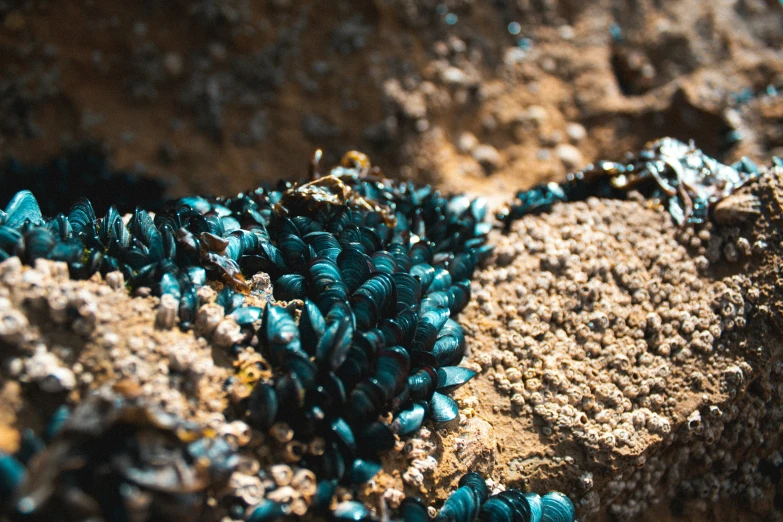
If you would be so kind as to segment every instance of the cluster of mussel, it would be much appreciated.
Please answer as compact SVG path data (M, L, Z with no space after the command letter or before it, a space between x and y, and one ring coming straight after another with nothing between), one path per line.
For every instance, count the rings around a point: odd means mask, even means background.
M715 205L745 184L758 178L762 172L752 160L744 157L729 167L708 156L692 144L687 144L673 138L663 138L647 144L645 148L636 154L629 154L625 163L600 161L574 173L569 173L565 182L543 184L518 193L515 201L510 208L497 216L508 226L515 220L529 213L547 211L557 202L580 201L592 196L606 198L623 198L631 190L639 191L648 199L664 204L678 226L687 223L702 223L708 220ZM775 157L772 164L783 168L783 160Z
M253 428L265 431L282 426L291 431L299 466L314 471L319 481L314 508L339 519L372 518L360 503L344 502L330 513L327 509L338 485L349 487L367 482L380 470L379 453L393 447L397 437L415 433L426 419L446 423L458 417L458 405L448 394L471 379L475 372L458 366L466 349L463 331L451 317L464 308L470 299L470 278L478 262L492 251L484 239L492 226L485 222L485 203L462 196L445 197L431 188L389 181L374 174L363 154L349 153L339 167L302 185L283 183L273 189L259 189L230 198L187 197L170 203L154 215L137 208L126 222L113 205L101 219L86 198L75 204L68 213L45 219L31 191L19 191L0 215L0 259L16 255L29 264L40 258L66 262L74 279L120 271L131 289L148 288L152 293L176 299L180 328L192 328L199 305L198 289L214 279L224 284L217 301L271 364L274 374L270 380L257 382L238 410ZM94 407L81 416L84 423L53 442L22 482L24 457L0 457L1 502L17 499L10 509L18 519L33 518L49 500L71 495L86 505L84 513L101 513L106 520L163 520L191 509L200 489L191 484L192 502L165 497L166 486L174 457L185 460L173 467L186 470L195 458L192 447L159 433L137 449L129 442L93 450L92 446L107 433L139 438L132 418L157 425L157 432L166 431L149 413L114 413L111 419ZM468 522L477 516L497 522L523 520L516 511L521 503L509 492L495 501L479 494L472 509L445 508L450 520ZM246 277L260 272L270 274L276 300L299 304L299 322L286 307L271 303L262 308L244 304L253 287ZM288 513L288 506L267 500L256 506L233 506L232 511L257 522L275 519ZM99 476L83 462L115 462L124 476ZM20 484L32 492L36 483L47 483L46 502L18 496ZM196 447L227 468L228 456L201 443ZM508 516L493 515L496 503L512 503ZM406 520L418 517L409 507L400 514ZM146 511L125 504L131 501L144 503ZM463 502L461 491L447 506ZM78 460L77 472L67 467ZM78 486L83 479L95 487ZM70 456L76 443L78 457Z
M536 493L525 493L516 489L509 489L490 496L490 492L483 477L475 472L470 472L460 478L458 489L446 500L433 522L573 522L575 518L575 507L569 498L558 492L550 492L542 497ZM400 518L406 522L428 522L430 518L426 508L419 500L413 497L406 497L400 504ZM368 509L357 502L346 502L343 511L353 510L352 520L368 520L372 517Z
M572 522L575 517L575 509L573 503L564 494L557 492L550 492L542 497L535 493L524 493L516 489L509 489L491 496L485 481L478 473L469 472L460 479L458 488L444 503L436 518L436 522L460 522L477 520L481 522L511 521L518 522ZM407 499L404 511L421 513L421 506L411 499ZM412 521L423 522L427 519L414 516L406 518L407 522Z
M20 450L13 456L0 454L0 514L14 521L89 520L173 520L192 522L217 519L217 510L206 501L208 489L217 488L226 483L238 460L231 445L224 438L214 437L197 425L183 421L165 412L151 408L138 399L105 390L82 402L71 414L65 405L56 410L40 438L28 429L22 435Z

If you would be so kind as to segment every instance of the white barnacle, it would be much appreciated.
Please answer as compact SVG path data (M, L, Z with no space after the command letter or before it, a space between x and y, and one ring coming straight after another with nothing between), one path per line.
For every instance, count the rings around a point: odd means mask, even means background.
M250 427L245 423L241 421L234 421L220 427L218 434L226 439L234 447L238 448L244 446L249 443L252 435Z
M281 487L290 485L294 475L294 473L291 467L287 465L283 464L271 466L268 471L274 481L276 485Z
M20 310L11 309L3 311L0 315L0 339L10 344L16 344L22 341L29 325L27 317Z
M419 487L423 485L424 477L422 473L418 468L411 466L404 472L402 478L405 483L415 487Z
M431 472L438 468L438 461L434 457L430 456L426 456L426 457L414 459L411 463L412 466L420 470L422 473Z
M240 326L232 319L226 318L221 321L216 327L212 336L212 341L219 347L227 348L239 342L243 337Z
M200 308L197 313L194 328L197 335L203 336L208 338L211 337L218 325L223 319L224 315L224 311L222 307L214 303L207 303Z
M317 480L314 473L310 470L302 468L297 470L294 474L291 480L290 485L300 493L304 498L309 500L315 495L317 487Z
M171 329L176 325L178 318L178 312L179 304L176 298L172 295L168 294L164 294L160 300L156 315L155 326L161 329Z

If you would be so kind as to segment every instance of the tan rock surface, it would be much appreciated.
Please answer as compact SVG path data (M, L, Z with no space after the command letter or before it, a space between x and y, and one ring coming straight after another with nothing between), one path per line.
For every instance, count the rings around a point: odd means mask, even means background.
M783 150L780 122L783 82L781 59L783 8L776 1L710 2L698 1L575 2L570 0L497 2L465 0L379 0L366 2L187 0L143 3L13 1L0 5L0 44L2 48L0 148L30 162L60 151L61 143L93 138L110 146L116 168L134 168L171 181L173 194L232 194L284 176L303 176L307 158L317 146L325 150L324 164L334 164L347 149L360 148L389 175L434 182L445 189L470 184L475 191L491 196L562 176L577 158L567 142L572 141L585 162L617 158L663 135L696 140L707 153L735 161L745 154L759 161ZM461 135L473 133L481 150L497 152L475 156L473 147L460 151ZM569 131L575 123L587 133Z
M745 517L770 516L777 483L768 469L780 465L779 436L783 414L781 343L776 334L780 318L780 300L769 282L779 255L776 230L764 220L755 226L678 230L667 214L636 201L621 202L591 199L584 203L556 205L550 214L522 218L507 235L495 235L496 252L472 284L475 298L459 318L468 335L469 363L482 371L459 395L476 416L443 437L444 453L460 455L460 444L478 418L492 425L497 443L492 477L497 483L539 491L556 489L569 493L579 507L581 519L658 519L669 512L699 516L711 513L723 502ZM455 485L457 477L475 466L458 457L445 460L432 479L438 497ZM762 197L766 220L780 211L780 171L753 189ZM721 253L753 245L733 263Z
M470 352L465 363L481 373L457 394L462 418L448 426L427 426L386 457L385 470L362 493L376 507L381 496L393 507L405 493L423 496L437 507L468 468L485 471L494 490L515 486L540 491L555 489L568 493L579 506L580 519L662 519L675 515L754 520L774 513L783 400L779 331L783 317L777 286L783 193L783 173L779 170L742 192L760 198L762 213L757 221L689 229L676 229L668 214L642 201L597 200L557 205L550 213L522 218L508 234L492 232L495 254L475 276L472 301L459 318L466 331ZM4 359L1 369L0 442L5 452L16 448L20 428L39 428L62 397L75 404L88 391L107 383L144 396L165 409L214 427L242 441L244 465L250 470L286 461L289 449L281 432L280 442L247 432L247 425L233 422L229 401L241 399L244 379L254 380L265 373L263 360L250 349L240 355L235 369L218 341L155 326L159 305L157 298L129 296L116 274L87 281L70 281L62 264L42 262L25 268L14 258L0 264L0 305ZM234 491L253 496L249 473L232 478ZM254 298L259 305L269 296L268 280ZM202 309L204 329L215 306L207 302ZM239 380L225 388L226 379L235 372ZM203 292L206 302L214 298L214 292Z
M232 370L228 358L213 351L205 339L174 329L165 330L154 327L158 298L132 298L122 283L113 288L98 276L89 281L70 280L65 264L40 261L33 267L22 266L16 257L0 263L0 301L2 320L7 325L9 317L19 316L26 319L27 325L19 335L11 338L3 336L5 354L1 371L3 395L18 396L21 400L2 401L1 419L6 415L23 417L19 425L38 427L51 415L51 403L57 403L67 396L67 403L77 403L84 394L103 385L120 386L125 392L146 396L150 403L178 415L207 424L225 422L222 413L227 405L223 383ZM14 384L21 385L21 390L14 390Z

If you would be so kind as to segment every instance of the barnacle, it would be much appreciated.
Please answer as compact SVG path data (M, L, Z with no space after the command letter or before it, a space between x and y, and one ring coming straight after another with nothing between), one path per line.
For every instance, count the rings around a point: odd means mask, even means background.
M760 201L758 197L750 193L736 193L728 196L717 203L713 210L713 216L716 222L722 224L733 224L747 221L759 215L761 211Z

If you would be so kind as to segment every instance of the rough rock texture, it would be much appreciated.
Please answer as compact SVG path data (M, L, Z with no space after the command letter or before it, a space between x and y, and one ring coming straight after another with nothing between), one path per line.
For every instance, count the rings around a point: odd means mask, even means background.
M577 503L581 519L658 519L669 516L712 516L719 520L770 516L779 508L780 440L783 401L779 296L774 294L780 240L773 224L779 220L782 172L778 170L752 189L762 201L764 219L757 223L679 230L665 212L647 208L647 202L592 200L582 203L556 205L548 215L524 217L507 235L495 235L496 253L472 284L475 298L460 318L469 337L469 363L482 373L460 394L464 417L457 429L442 432L442 465L426 479L429 488L439 496L480 456L495 483L540 491L552 488L568 492Z
M173 195L203 192L232 194L292 171L304 172L305 160L317 146L325 149L325 164L334 164L348 148L364 150L390 175L433 181L445 187L465 187L491 195L562 176L571 165L601 158L615 159L662 135L695 140L707 153L729 162L747 154L759 161L781 151L783 6L775 0L701 1L576 2L572 0L481 2L470 0L376 0L369 2L206 0L166 0L154 2L50 2L14 0L0 3L0 150L34 161L58 151L61 143L96 138L111 147L117 168L132 168L171 180ZM472 147L460 139L467 131L476 138Z
M783 305L777 293L783 211L783 170L777 169L740 193L738 201L758 197L762 211L754 220L678 229L667 213L638 198L627 201L599 200L556 205L550 213L522 218L508 233L494 232L495 254L473 280L473 300L459 318L466 331L470 353L464 364L481 372L456 395L461 407L460 420L445 426L428 425L387 455L383 472L365 488L361 496L379 510L381 497L394 508L405 494L422 495L437 507L467 469L483 471L496 491L511 486L543 491L556 488L569 494L577 503L581 520L657 520L675 517L753 520L773 516L780 504L781 453L779 436L783 418L783 365L779 333L783 320ZM314 477L298 467L288 428L279 424L266 437L240 421L241 412L234 409L269 368L251 346L232 359L224 349L246 335L217 307L213 288L201 291L195 333L173 330L167 303L151 297L130 297L118 272L86 281L69 280L65 265L41 261L27 268L14 257L0 264L0 340L3 350L0 386L0 451L15 451L23 428L39 429L59 403L77 404L88 391L107 385L139 396L164 409L214 428L242 449L242 465L223 494L245 497L251 505L263 497L290 500L293 513L304 514L313 495ZM261 305L272 295L268 279L261 274L254 278L251 298ZM727 211L726 216L749 217Z
M175 414L207 425L224 424L223 412L228 404L222 384L231 372L231 362L217 351L215 357L206 339L176 330L155 328L157 298L134 298L129 296L119 273L108 274L105 282L98 276L89 281L70 280L66 264L39 260L34 267L23 267L16 257L0 263L0 338L3 354L0 370L0 396L10 399L0 402L0 451L16 451L19 433L8 426L40 428L63 401L69 404L78 403L85 394L102 386L119 386L124 392L146 397L150 404Z

